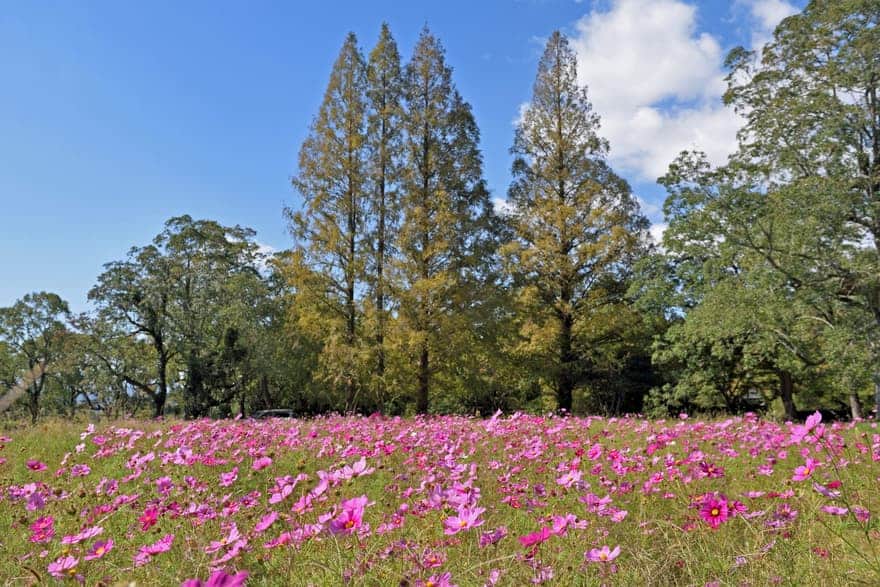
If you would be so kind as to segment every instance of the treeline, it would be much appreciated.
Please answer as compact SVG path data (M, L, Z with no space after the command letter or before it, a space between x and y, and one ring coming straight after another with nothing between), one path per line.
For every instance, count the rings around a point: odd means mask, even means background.
M19 404L36 419L41 412L89 405L116 413L147 411L200 418L281 406L306 415L336 410L394 414L554 409L584 414L772 411L793 419L800 410L819 408L859 418L880 392L880 8L867 1L812 1L802 13L783 20L759 56L740 48L729 53L726 103L745 118L737 151L721 167L711 167L701 153L681 153L660 181L668 190L664 242L653 244L631 188L607 163L608 145L584 87L578 84L576 55L560 32L551 35L538 66L532 97L517 125L511 151L515 157L506 205L496 210L483 179L479 132L471 107L457 90L441 44L426 28L405 64L387 25L368 54L350 33L333 67L325 96L303 144L293 184L303 205L286 211L294 244L290 250L265 256L249 229L185 217L172 218L150 245L132 249L125 260L108 264L89 295L93 310L74 317L54 294L35 293L0 311L0 378L25 390Z

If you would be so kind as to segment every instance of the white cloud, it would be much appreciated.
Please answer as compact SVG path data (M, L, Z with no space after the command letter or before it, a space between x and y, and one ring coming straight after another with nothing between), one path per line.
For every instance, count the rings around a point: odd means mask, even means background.
M778 23L785 18L798 12L798 8L784 0L741 0L748 8L755 27L751 36L752 49L758 51L771 39L773 31Z
M595 9L578 21L572 42L578 56L580 81L588 85L591 99L602 120L602 134L610 140L612 163L637 175L639 179L652 181L666 172L668 165L683 149L699 149L706 152L712 163L723 164L736 145L735 135L742 120L720 102L725 89L723 61L725 55L718 40L711 35L697 31L697 7L682 0L613 0L607 10ZM756 33L765 35L783 17L791 13L792 7L782 0L741 0L748 3Z
M658 245L662 244L663 235L668 227L668 224L660 222L661 223L655 223L649 228L649 233L654 243Z
M495 213L500 216L504 216L510 214L514 211L514 205L507 200L499 197L493 197L492 202L493 208Z
M656 203L650 202L638 195L634 195L639 205L641 213L650 219L662 217L662 207Z

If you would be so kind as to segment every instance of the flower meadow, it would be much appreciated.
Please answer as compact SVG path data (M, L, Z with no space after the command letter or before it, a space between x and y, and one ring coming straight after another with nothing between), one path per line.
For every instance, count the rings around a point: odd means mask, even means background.
M880 436L874 423L826 423L816 413L803 424L771 422L750 414L721 420L570 417L497 414L490 419L459 417L404 418L331 416L306 420L121 422L96 425L57 421L33 427L6 426L0 439L0 576L5 584L170 585L394 585L434 587L453 585L782 585L878 583Z

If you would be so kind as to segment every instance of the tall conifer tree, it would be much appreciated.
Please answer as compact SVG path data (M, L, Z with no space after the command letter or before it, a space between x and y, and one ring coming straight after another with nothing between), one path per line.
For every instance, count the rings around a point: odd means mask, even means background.
M401 200L402 218L399 234L400 253L396 269L401 282L400 313L417 358L416 410L423 414L429 410L431 377L440 362L431 355L450 352L442 343L443 337L460 326L475 292L471 281L483 253L492 211L482 176L482 158L478 147L479 133L470 108L454 87L441 44L426 28L421 34L405 72L405 102L404 121L406 132Z
M517 287L528 353L541 355L541 364L553 365L546 373L555 388L558 410L571 410L574 389L587 377L586 351L581 340L579 349L578 334L598 309L620 299L622 284L640 247L647 224L627 183L612 171L606 161L608 143L598 135L599 117L594 113L585 88L578 84L576 56L565 37L557 31L550 38L540 61L531 100L517 128L512 153L516 156L509 195L514 211L510 218L515 237L504 249L507 265Z
M367 74L367 161L370 184L368 206L370 220L368 280L372 294L374 339L374 390L378 398L384 398L386 362L386 335L389 312L390 262L394 254L399 213L399 196L400 168L403 143L402 114L403 80L398 49L387 24L383 23L378 42L369 55Z
M346 410L355 409L357 399L360 355L358 334L361 310L357 295L364 278L365 255L364 246L364 219L367 202L367 184L368 174L365 151L367 102L366 97L367 78L365 61L353 33L349 33L334 65L322 104L300 151L299 172L292 182L303 198L303 210L296 212L288 211L291 221L291 230L297 241L292 281L302 302L310 302L318 311L312 316L317 332L323 338L326 376L343 385L346 395Z

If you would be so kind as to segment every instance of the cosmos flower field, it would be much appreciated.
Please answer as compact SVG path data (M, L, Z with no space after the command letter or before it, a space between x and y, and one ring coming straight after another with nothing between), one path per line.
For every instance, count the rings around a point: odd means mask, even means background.
M0 580L3 584L274 585L665 585L836 585L879 582L880 435L874 423L823 423L818 413L800 424L770 422L751 415L711 421L681 418L666 420L541 417L514 413L485 420L464 417L400 418L334 416L307 420L158 422L130 422L90 425L56 421L29 427L8 426L0 432Z

